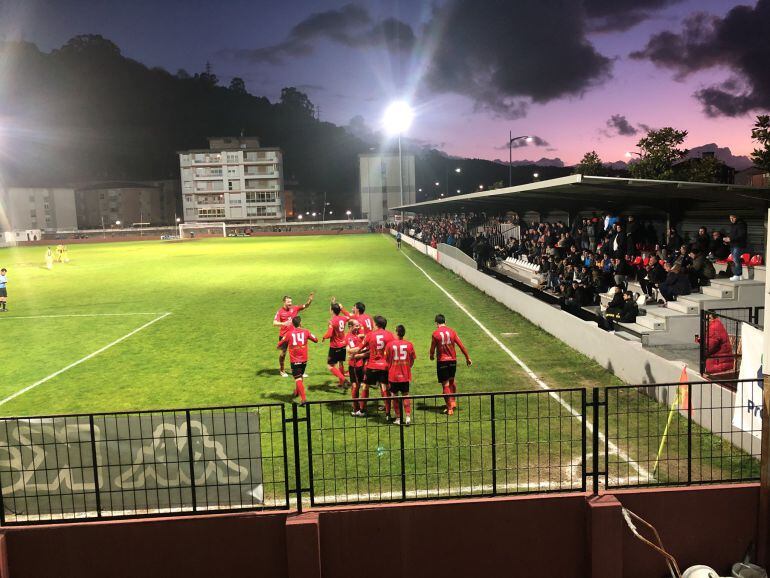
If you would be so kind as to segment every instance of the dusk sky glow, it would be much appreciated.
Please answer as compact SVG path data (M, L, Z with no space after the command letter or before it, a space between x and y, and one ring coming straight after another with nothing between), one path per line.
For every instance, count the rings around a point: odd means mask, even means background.
M320 110L321 119L345 126L357 115L376 131L388 102L406 98L417 112L407 136L453 155L507 160L507 133L536 135L542 140L513 150L514 160L558 157L568 164L576 163L584 152L595 149L605 161L623 160L648 127L671 126L691 132L685 145L691 147L713 142L745 156L754 148L749 133L755 117L770 106L770 73L756 74L747 46L761 30L770 36L770 0L615 0L447 0L436 2L365 0L350 5L338 0L284 0L278 3L247 0L193 1L185 0L0 0L0 33L4 39L31 41L47 52L77 34L98 33L114 41L127 57L174 72L182 67L191 73L202 71L208 60L224 85L234 76L243 77L250 92L276 100L283 86L294 86L307 93ZM734 32L741 21L730 11L741 4L754 29L747 28L745 40Z

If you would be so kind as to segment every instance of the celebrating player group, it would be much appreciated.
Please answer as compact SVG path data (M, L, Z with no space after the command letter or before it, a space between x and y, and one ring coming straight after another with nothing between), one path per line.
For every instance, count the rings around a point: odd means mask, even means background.
M397 325L395 337L387 328L387 319L379 314L373 318L367 314L365 304L357 301L350 313L332 296L330 306L331 319L321 341L330 340L326 367L337 380L340 388L351 387L353 409L350 415L357 417L366 417L370 387L379 387L381 397L384 402L385 420L398 425L411 423L411 403L408 397L399 403L392 398L399 396L408 396L412 377L411 369L416 358L414 345L405 339L406 330L403 325ZM311 306L314 296L312 292L303 305L293 305L292 298L285 296L272 324L280 328L278 344L280 375L286 378L285 357L288 350L292 375L295 381L294 397L299 397L303 405L307 400L304 382L308 357L308 342L318 343L318 337L303 327L299 312ZM457 388L455 378L457 362L456 347L462 352L469 367L472 363L468 351L455 331L447 326L445 316L439 313L435 318L436 329L431 336L430 359L437 361L437 377L445 398L444 413L452 415L457 407L456 398ZM349 365L345 372L345 360ZM396 414L393 420L391 410Z

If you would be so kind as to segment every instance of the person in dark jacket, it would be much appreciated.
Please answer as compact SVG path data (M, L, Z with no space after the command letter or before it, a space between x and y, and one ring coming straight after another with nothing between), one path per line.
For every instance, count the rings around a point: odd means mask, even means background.
M614 230L611 237L611 256L618 259L625 259L627 248L627 235L623 230L621 225L618 223L614 226Z
M660 292L666 301L676 300L677 296L684 295L689 295L691 291L690 281L686 273L684 273L679 265L675 265L669 268L668 273L664 282L660 284Z
M635 302L632 291L621 291L618 287L603 316L599 320L599 325L606 330L610 331L614 329L616 323L635 323L638 313L638 307Z
M739 219L736 215L732 214L728 216L731 224L728 230L728 235L724 238L724 242L729 244L730 248L730 252L733 258L733 276L729 278L732 281L737 281L741 279L742 273L742 269L741 254L745 251L747 244L747 224L743 219Z
M689 254L691 261L689 269L690 282L693 288L695 288L709 284L710 280L716 278L716 272L712 263L708 260L703 252L696 248L692 248Z
M653 298L655 297L655 291L666 278L667 274L666 270L662 266L658 257L654 255L651 256L648 264L645 270L645 275L639 281L643 291L648 297Z
M706 227L700 227L697 234L695 238L691 244L691 248L700 250L699 251L704 254L707 254L710 246L711 240L708 234Z
M712 239L709 245L708 253L714 260L723 261L730 255L729 246L724 242L722 233L715 229L712 233Z
M668 237L666 245L667 250L669 255L675 255L683 243L681 236L678 233L675 227L671 227L668 233Z

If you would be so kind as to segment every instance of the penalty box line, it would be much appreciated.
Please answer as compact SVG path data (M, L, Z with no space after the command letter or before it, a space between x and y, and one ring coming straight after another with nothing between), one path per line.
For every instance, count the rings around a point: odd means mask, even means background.
M450 293L404 252L402 252L405 258L411 262L423 275L437 287L463 312L497 345L516 363L520 366L529 377L542 389L548 391L549 396L556 401L576 419L581 423L584 417L576 410L555 391L551 388L541 379L517 356L504 344L482 323L474 316ZM598 432L598 436L601 441L606 442L609 450L616 454L638 472L641 478L652 479L649 472L611 441L606 439L602 432ZM593 433L594 425L586 418L585 425L588 432Z
M87 361L129 338L139 332L170 315L172 312L166 312L153 319L123 336L78 360L22 389L5 398L0 401L1 406L23 394L75 367Z
M39 315L17 316L0 316L0 320L29 319L63 318L74 317L97 317L120 316L136 316L161 315L161 313L155 312L126 312L124 313L94 313L72 314L61 314Z

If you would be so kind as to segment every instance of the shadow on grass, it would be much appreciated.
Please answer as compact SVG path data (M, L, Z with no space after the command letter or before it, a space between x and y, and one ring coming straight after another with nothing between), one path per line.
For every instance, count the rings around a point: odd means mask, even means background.
M255 372L255 376L261 377L264 376L278 376L279 374L277 369L273 368L263 368Z
M284 403L290 404L296 399L289 393L282 394L274 392L266 395L267 398L276 401ZM296 398L298 400L300 398Z

